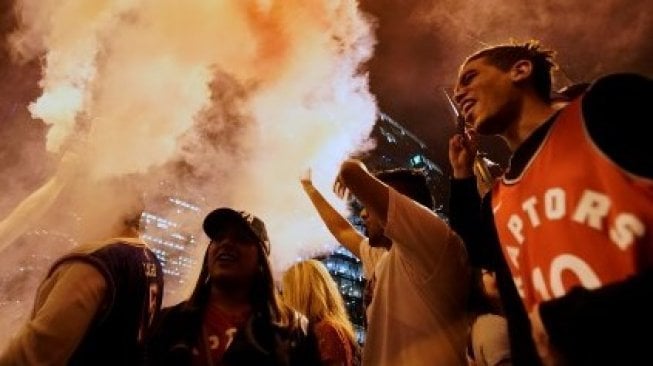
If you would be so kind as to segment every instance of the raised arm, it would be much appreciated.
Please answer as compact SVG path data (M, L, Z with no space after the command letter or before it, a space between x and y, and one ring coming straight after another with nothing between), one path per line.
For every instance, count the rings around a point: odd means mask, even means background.
M362 162L354 159L349 159L342 164L339 176L341 182L363 205L369 214L377 218L384 227L387 223L389 187L370 173Z
M79 158L73 153L66 153L62 159L55 175L40 187L29 195L15 207L15 209L0 222L0 252L9 247L12 242L23 234L33 223L38 221L52 206L61 192L68 183L74 174L76 164Z
M327 228L340 244L353 253L356 257L360 258L360 250L359 246L364 237L353 227L351 223L338 212L328 203L324 197L313 185L309 171L301 180L302 187L310 199Z
M443 281L454 278L464 278L467 274L467 261L464 248L458 236L454 234L444 221L429 208L424 206L410 197L416 192L415 187L405 187L397 181L397 186L403 187L406 195L395 189L388 185L369 173L364 164L356 160L347 160L342 164L339 177L340 183L350 191L362 204L370 217L374 219L383 229L383 236L391 242L391 248L402 254L401 258L407 262L413 272L424 280L433 278L432 275L436 270ZM447 266L440 265L447 262Z

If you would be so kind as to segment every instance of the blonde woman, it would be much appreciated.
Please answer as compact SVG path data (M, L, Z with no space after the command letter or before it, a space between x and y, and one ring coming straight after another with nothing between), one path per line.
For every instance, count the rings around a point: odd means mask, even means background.
M287 304L306 315L313 326L318 343L319 352L323 365L351 366L360 364L360 355L353 329L346 312L343 300L334 281L323 264L316 260L307 260L295 264L287 270L282 279L283 291L283 297Z

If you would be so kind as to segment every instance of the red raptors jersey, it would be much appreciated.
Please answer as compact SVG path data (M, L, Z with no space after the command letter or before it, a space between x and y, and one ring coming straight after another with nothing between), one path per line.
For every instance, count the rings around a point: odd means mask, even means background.
M653 181L627 173L610 160L593 144L582 122L580 97L562 111L519 178L511 181L505 180L495 185L492 195L494 218L501 245L510 267L517 287L528 311L541 301L562 296L575 286L594 288L623 279L642 268L651 266L653 250Z

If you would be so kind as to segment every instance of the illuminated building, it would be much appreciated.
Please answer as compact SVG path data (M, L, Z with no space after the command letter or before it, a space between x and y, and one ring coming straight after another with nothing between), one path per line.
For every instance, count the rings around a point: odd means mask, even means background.
M435 210L438 215L444 216L444 203L447 198L448 184L448 179L444 174L441 168L429 158L430 153L428 147L417 137L387 115L379 112L379 117L371 135L375 140L377 144L373 152L362 158L371 171L398 168L413 168L422 170L426 177L436 205Z
M193 230L200 218L200 208L196 205L176 197L163 197L163 202L159 202L157 212L147 211L141 215L141 224L142 238L150 247L161 263L165 282L165 298L180 300L179 293L186 287L187 281L194 280L193 276L198 268L198 264L194 254L197 245L197 241Z
M322 260L324 264L336 282L344 300L347 311L353 324L359 344L364 344L365 328L364 323L365 319L364 308L362 302L364 283L361 261L353 255L353 254L340 245L332 254Z

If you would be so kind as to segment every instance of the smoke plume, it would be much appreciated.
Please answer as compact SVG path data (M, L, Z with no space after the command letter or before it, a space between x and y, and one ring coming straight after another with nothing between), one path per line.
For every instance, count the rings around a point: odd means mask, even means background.
M48 259L70 248L70 244L110 234L111 228L146 195L177 195L194 198L204 212L223 205L250 211L265 220L272 242L272 258L275 269L281 270L299 257L328 252L334 244L302 190L298 179L311 167L316 185L328 194L340 162L363 146L375 121L376 106L361 66L372 54L374 42L371 24L354 0L257 0L180 2L175 0L22 0L15 3L19 24L9 37L13 58L24 63L39 59L43 66L39 83L41 93L28 104L34 122L47 125L46 154L55 160L63 159L58 168L64 188L47 191L31 218L31 227L48 227L38 239L45 242L57 233L66 238L60 247L49 242ZM35 245L33 235L24 235L13 243L3 243L18 263L44 246ZM28 290L27 297L33 297L34 286L21 284L13 289ZM193 217L200 241L201 216ZM13 225L6 230L24 231ZM5 319L18 318L14 312Z

